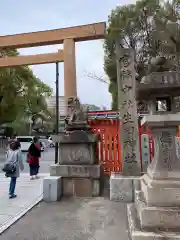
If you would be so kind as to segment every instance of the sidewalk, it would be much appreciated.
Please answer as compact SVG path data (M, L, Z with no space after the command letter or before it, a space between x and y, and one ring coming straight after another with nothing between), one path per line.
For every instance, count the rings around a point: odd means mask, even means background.
M4 162L5 160L6 153L4 152L5 153L1 152L0 153L0 162Z
M0 240L112 240L128 240L127 221L126 204L119 202L113 202L102 197L98 197L96 198L90 198L86 199L78 198L62 198L60 202L49 203L41 202L30 211L22 218L18 222L12 226L0 236Z
M48 173L40 174L40 179L34 180L30 180L29 175L30 174L24 174L22 173L20 177L17 181L16 192L16 194L19 196L15 199L9 199L8 196L9 183L10 179L9 178L5 178L4 174L0 174L0 234L3 232L10 226L20 218L35 205L41 201L42 197L42 186L43 178L49 175Z

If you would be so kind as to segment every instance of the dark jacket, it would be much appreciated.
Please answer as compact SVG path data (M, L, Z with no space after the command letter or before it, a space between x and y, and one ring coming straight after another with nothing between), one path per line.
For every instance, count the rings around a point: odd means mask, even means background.
M28 150L27 161L29 164L39 164L39 159L41 156L41 149L40 144L32 143L29 148Z

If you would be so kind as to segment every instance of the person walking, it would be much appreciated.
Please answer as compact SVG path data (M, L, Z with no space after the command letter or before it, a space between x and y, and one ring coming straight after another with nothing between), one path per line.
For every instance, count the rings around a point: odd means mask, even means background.
M4 173L5 171L5 176L11 178L9 188L9 198L11 199L17 197L16 193L15 195L16 182L18 177L20 177L20 170L23 171L24 167L22 157L22 153L20 149L20 145L18 141L15 141L10 143L10 148L7 152L6 159L3 169Z
M38 174L39 172L39 162L41 155L41 147L39 141L37 137L35 137L33 138L33 142L30 146L28 150L27 158L27 162L29 163L30 174L30 178L31 180L39 178Z

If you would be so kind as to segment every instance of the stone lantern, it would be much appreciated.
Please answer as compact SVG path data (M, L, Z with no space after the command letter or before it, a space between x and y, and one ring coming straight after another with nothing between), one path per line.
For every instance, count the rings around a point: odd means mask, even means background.
M174 98L180 95L180 82L178 79L180 76L180 74L176 72L159 72L157 73L152 73L148 76L143 78L143 79L139 85L137 86L138 90L136 92L136 100L138 100L143 101L141 100L147 101L149 114L157 114L155 113L161 114L169 112L174 113L178 111L176 108Z
M141 121L142 125L149 128L154 139L155 145L154 157L147 170L147 174L143 175L140 179L141 185L141 190L136 191L135 198L135 203L128 205L128 216L131 239L135 240L144 239L180 239L180 160L176 150L176 137L178 126L180 123L180 115L175 106L174 98L180 95L180 74L176 72L161 72L157 73L152 73L143 80L137 87L136 100L145 100L148 102L149 110L149 115L145 116ZM162 102L163 104L163 111L162 108Z

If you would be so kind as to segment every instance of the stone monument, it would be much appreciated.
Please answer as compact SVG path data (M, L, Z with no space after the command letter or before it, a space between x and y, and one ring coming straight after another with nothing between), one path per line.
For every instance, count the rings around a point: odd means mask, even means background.
M139 142L138 123L137 108L135 96L136 92L136 88L135 86L136 82L135 78L136 72L134 66L134 51L131 49L121 49L119 44L117 43L116 49L117 63L118 94L118 98L120 115L121 125L120 129L122 156L121 155L122 165L122 174L112 173L110 180L110 199L128 202L133 200L134 179L141 175L140 150Z
M180 74L176 72L160 72L156 73L152 73L143 80L137 87L137 100L144 100L148 101L149 109L149 115L144 117L141 122L142 126L148 126L154 139L155 145L154 157L147 170L147 174L143 175L140 180L141 186L140 190L135 192L135 203L128 204L128 219L131 239L135 240L152 239L167 239L171 240L176 239L180 239L180 160L176 150L176 137L178 126L180 122L180 115L175 108L174 99L175 97L180 95Z
M82 107L78 98L76 97L70 97L68 100L68 113L65 119L65 132L63 136L56 135L52 136L52 140L59 143L59 160L58 164L51 165L50 170L50 174L52 177L56 176L60 176L62 180L62 195L67 196L88 197L95 196L99 196L100 190L100 165L98 164L98 160L96 156L96 149L98 141L98 137L90 131L92 129L88 124L87 112Z

